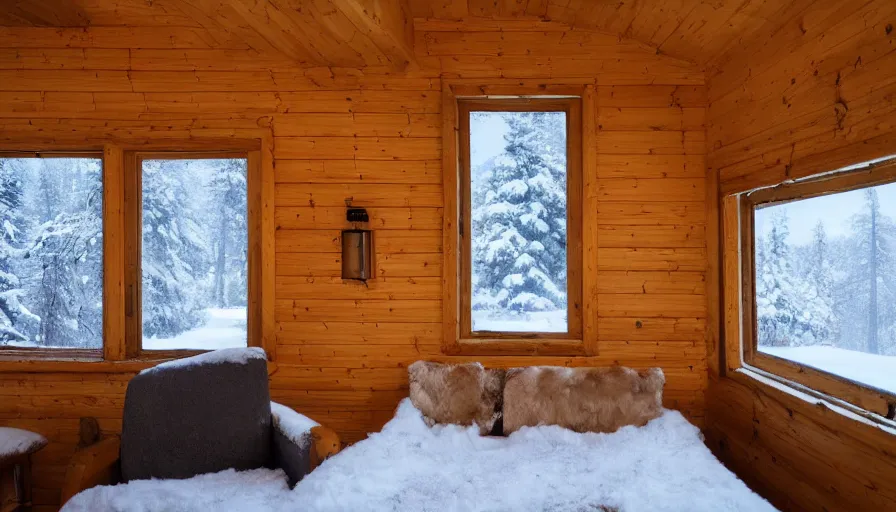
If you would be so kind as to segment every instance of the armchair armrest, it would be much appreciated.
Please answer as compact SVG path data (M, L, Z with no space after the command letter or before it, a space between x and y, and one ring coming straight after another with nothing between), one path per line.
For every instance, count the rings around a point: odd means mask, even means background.
M61 493L61 504L65 504L70 498L84 490L99 485L106 485L118 483L121 474L118 467L120 452L120 438L113 437L98 442L92 445L77 451L73 457L67 469Z
M285 406L272 402L271 406L274 431L273 440L273 448L275 463L287 473L290 486L294 485L327 458L340 450L341 444L338 435L332 430L320 425L312 420Z

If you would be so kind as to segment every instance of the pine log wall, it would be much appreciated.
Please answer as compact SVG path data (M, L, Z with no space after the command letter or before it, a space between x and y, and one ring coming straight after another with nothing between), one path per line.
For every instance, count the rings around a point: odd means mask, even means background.
M776 31L726 57L727 64L708 76L709 103L707 132L709 173L718 173L722 195L832 170L846 165L896 153L896 72L896 4L891 0L878 0L857 4L843 1L811 2L794 1ZM733 372L724 378L712 377L709 384L706 433L708 442L721 459L751 486L784 510L896 510L896 437Z
M479 78L484 84L506 79L597 84L599 210L585 213L599 217L599 356L591 358L537 357L481 357L485 365L510 366L540 364L662 366L667 376L666 405L683 411L695 423L702 426L707 382L705 336L705 75L694 65L608 35L578 30L565 34L554 24L523 21L461 26L452 22L417 22L417 67L399 74L383 70L298 69L242 50L196 49L203 42L181 28L168 38L145 36L140 29L0 29L0 142L27 147L36 140L73 144L106 138L189 137L191 130L271 127L275 138L276 202L276 360L271 366L271 396L337 430L346 441L356 441L381 427L407 392L406 366L415 360L466 361L474 358L441 356L441 76ZM79 417L97 417L105 434L119 432L125 388L132 373L108 373L73 365L62 373L0 362L0 424L38 431L52 442L35 457L35 500L39 510L56 508L66 465L76 447ZM368 208L375 233L376 277L367 288L339 280L339 230L344 227L344 199Z

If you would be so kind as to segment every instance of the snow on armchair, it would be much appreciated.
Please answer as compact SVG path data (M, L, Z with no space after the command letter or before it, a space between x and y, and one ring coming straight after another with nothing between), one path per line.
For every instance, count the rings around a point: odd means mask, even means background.
M143 371L132 379L128 386L125 402L121 437L103 440L76 453L68 469L62 493L63 503L76 494L92 486L149 479L183 479L228 469L245 470L268 467L284 469L291 486L340 448L339 438L334 432L288 408L270 401L265 352L258 348L226 349L161 364Z

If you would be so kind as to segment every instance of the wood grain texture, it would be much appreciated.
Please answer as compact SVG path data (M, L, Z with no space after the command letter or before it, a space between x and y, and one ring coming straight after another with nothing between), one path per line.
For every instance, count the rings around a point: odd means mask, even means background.
M717 455L749 484L783 510L870 510L896 507L894 435L802 398L795 397L737 371L742 364L741 245L738 193L825 172L894 153L896 134L893 118L896 75L893 25L896 7L891 1L875 0L858 4L837 0L811 2L800 0L782 5L779 13L727 51L708 76L707 173L717 180L721 204L719 245L722 257L716 272L712 247L708 285L719 274L723 289L719 305L712 306L722 322L717 344L707 352L719 351L721 376L709 379L706 438Z
M783 510L888 510L896 506L896 488L892 476L896 468L896 432L882 430L841 414L821 404L817 405L737 373L719 380L709 379L707 442L720 459L755 489Z
M892 154L893 124L896 58L896 35L892 30L896 5L886 0L869 1L860 7L837 0L816 3L806 10L778 22L778 31L730 54L728 61L713 74L708 117L707 142L710 148L708 165L719 173L722 192L738 192L837 169L843 166Z
M262 323L270 324L274 339L263 342L276 356L270 365L272 398L303 412L352 443L381 428L407 392L406 366L419 358L453 362L476 360L495 367L536 364L661 366L667 374L665 401L700 426L704 416L706 379L705 228L702 207L706 193L701 121L707 94L701 69L628 43L615 44L601 34L576 34L584 46L542 36L540 26L508 20L485 29L472 24L469 31L494 33L457 39L471 41L492 40L515 49L509 55L431 55L415 44L416 64L399 73L387 65L355 69L302 69L245 48L248 35L231 26L216 28L221 41L209 40L199 21L179 13L175 18L191 30L170 31L179 37L155 41L137 27L119 33L91 31L0 31L0 148L57 147L100 149L108 142L150 141L154 150L167 143L211 137L224 143L261 130L274 134L263 142L258 159L274 173L261 184L273 190L273 204L262 206L261 229L274 231L273 243L262 245ZM530 85L593 84L582 116L598 142L585 147L585 262L597 278L585 290L586 335L598 341L590 356L554 355L534 345L527 355L454 356L443 353L443 270L452 258L443 256L445 223L453 203L442 187L443 173L455 171L456 156L441 143L442 124L452 122L440 90L442 77L503 86L531 76ZM150 362L0 362L0 424L31 429L46 435L51 444L34 458L35 499L40 509L58 507L65 471L78 440L78 418L96 416L104 436L119 432L127 380ZM343 209L348 198L371 213L377 275L368 288L340 281L340 230L346 227ZM539 40L541 56L529 63L515 45ZM118 0L122 9L147 16L156 11L137 1ZM626 59L594 57L592 50L599 46ZM114 10L91 9L113 19ZM495 38L505 28L518 35Z

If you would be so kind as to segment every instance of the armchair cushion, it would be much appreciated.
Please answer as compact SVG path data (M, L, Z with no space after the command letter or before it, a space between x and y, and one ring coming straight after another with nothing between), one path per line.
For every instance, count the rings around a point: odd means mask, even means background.
M124 410L121 443L121 464L122 480L188 478L199 474L219 472L231 468L243 470L269 466L271 462L271 413L265 352L257 348L244 349L225 349L167 363L145 370L133 378L128 386Z

